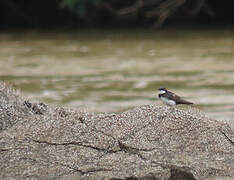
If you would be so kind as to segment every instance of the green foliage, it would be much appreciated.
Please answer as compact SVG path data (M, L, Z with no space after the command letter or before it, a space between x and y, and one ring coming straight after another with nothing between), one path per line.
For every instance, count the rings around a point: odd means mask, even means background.
M84 18L87 14L89 10L90 9L94 9L92 8L97 7L101 4L100 3L104 1L105 0L63 0L61 3L61 7L65 8L66 7L70 9L72 11L76 13L81 17Z
M198 14L206 9L206 14L213 18L215 13L214 13L211 8L207 7L206 0L196 0L197 3L193 3L192 4L193 0L61 0L61 7L66 8L75 13L87 24L93 24L97 22L105 22L106 18L110 20L107 22L112 22L112 20L116 20L116 22L137 22L150 23L154 29L159 27L171 16L178 10L182 10L184 14L187 11L188 17L192 15Z

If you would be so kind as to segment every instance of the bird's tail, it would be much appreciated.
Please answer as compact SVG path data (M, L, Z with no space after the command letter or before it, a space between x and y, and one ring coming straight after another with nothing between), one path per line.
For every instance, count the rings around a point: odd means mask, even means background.
M193 103L182 99L178 102L176 103L179 104L189 104L187 105L191 104L195 104Z

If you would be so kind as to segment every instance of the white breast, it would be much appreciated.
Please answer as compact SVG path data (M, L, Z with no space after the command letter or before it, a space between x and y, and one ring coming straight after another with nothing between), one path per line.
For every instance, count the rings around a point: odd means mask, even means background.
M168 99L164 97L160 97L160 100L167 104L168 105L172 106L176 105L176 102L172 100L168 100Z

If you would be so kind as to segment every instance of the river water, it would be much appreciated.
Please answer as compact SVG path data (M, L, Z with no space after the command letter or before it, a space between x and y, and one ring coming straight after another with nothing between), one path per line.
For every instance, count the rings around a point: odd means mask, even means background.
M186 99L195 103L195 107L203 111L210 117L220 120L234 121L234 29L230 28L219 29L215 28L205 29L164 29L155 32L145 29L110 29L104 30L98 29L63 32L59 31L47 32L32 31L0 32L0 79L9 83L22 91L24 95L32 101L42 101L54 105L60 105L75 108L81 108L93 112L120 112L136 106L148 104L156 104L161 105L157 97L157 88L166 87Z

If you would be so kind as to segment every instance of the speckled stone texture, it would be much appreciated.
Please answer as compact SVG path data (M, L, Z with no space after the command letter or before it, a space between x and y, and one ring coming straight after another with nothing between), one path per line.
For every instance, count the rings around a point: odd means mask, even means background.
M183 108L183 110L161 106L148 105L139 107L129 111L117 114L96 114L63 108L53 108L42 103L34 104L27 101L17 92L10 89L5 84L1 83L0 86L0 122L2 125L0 131L0 179L68 179L72 180L79 179L110 179L114 180L127 179L134 179L154 180L152 179L173 180L214 179L234 179L234 134L228 124L207 118L204 114L193 108Z

